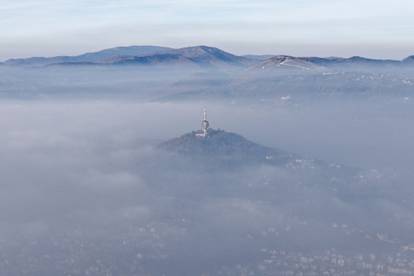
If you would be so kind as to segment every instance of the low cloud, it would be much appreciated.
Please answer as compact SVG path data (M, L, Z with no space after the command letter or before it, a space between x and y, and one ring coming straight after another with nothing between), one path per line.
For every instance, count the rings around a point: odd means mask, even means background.
M7 275L86 275L151 275L216 274L220 271L226 274L238 274L242 268L256 271L273 249L308 254L332 248L343 252L384 254L391 257L399 247L410 244L414 221L410 196L413 192L403 166L405 157L391 162L379 160L377 155L360 158L359 154L370 154L372 149L364 147L370 142L380 149L389 141L374 136L385 125L376 123L385 110L368 104L358 111L351 106L336 109L332 106L310 106L302 110L285 106L278 109L249 107L236 105L232 107L209 103L212 126L241 133L254 141L307 156L317 153L315 157L333 162L342 160L343 150L339 145L358 149L344 158L351 165L382 165L382 169L366 166L358 179L344 186L310 170L291 170L283 167L255 166L233 171L219 170L201 171L185 161L175 159L155 147L159 142L199 127L201 105L197 104L145 104L133 102L91 100L70 103L62 101L40 102L5 102L1 103L0 168L0 211L1 273ZM393 108L393 124L385 124L388 130L399 130L407 122ZM338 134L370 125L371 129L344 137ZM364 121L355 125L349 116L363 115ZM402 138L406 143L389 151L412 147L411 142ZM261 274L270 274L274 268L268 266ZM259 126L265 117L267 123Z

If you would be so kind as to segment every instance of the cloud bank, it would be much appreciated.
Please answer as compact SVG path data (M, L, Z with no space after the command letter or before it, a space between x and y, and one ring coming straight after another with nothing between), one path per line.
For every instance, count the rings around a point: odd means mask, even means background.
M372 148L379 149L390 141L376 137L379 131L393 132L405 128L406 121L400 110L390 109L395 114L387 118L393 123L385 123L379 114L392 114L369 104L360 109L344 105L339 109L319 106L301 110L288 107L276 109L210 104L210 120L214 127L236 131L257 142L306 155L340 162L345 151L353 151L345 159L352 165L366 165L366 169L357 181L342 186L308 169L294 172L282 167L259 166L236 170L200 171L198 167L156 149L159 142L198 127L200 104L147 104L118 101L56 101L44 102L14 101L1 103L0 167L1 181L0 272L6 275L190 275L238 275L245 272L266 275L293 268L282 265L290 260L301 264L304 258L314 258L320 271L330 266L341 267L328 261L333 257L344 260L354 269L364 262L354 257L360 254L363 261L385 263L388 257L407 253L401 249L411 244L414 221L411 197L413 190L404 169L405 159L394 157L391 167L383 155L372 155ZM413 147L412 139L396 138L398 146L391 150L384 149L386 154ZM373 253L377 261L369 259ZM350 119L349 114L359 119Z

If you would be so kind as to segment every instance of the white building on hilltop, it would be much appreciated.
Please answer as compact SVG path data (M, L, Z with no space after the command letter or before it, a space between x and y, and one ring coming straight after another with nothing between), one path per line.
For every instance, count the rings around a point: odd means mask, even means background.
M203 111L203 119L201 125L201 129L198 131L197 131L195 135L198 137L203 137L203 138L207 136L208 134L208 130L210 125L208 120L207 119L207 112L205 108Z

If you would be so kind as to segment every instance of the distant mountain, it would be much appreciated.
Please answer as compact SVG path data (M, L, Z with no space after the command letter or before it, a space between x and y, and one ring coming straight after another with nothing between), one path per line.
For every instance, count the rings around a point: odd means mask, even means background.
M78 56L78 59L85 60L92 62L110 62L115 57L122 57L122 56L126 57L130 56L137 57L141 57L154 55L171 53L174 50L171 48L155 46L130 46L128 47L122 47L112 48L104 50L94 53L90 53Z
M402 62L406 64L414 64L414 55L413 55L411 56L410 56L404 59Z
M384 65L398 65L402 62L400 61L394 60L372 59L367 58L358 56L353 56L355 57L345 58L339 58L335 57L331 58L307 57L302 58L302 59L312 63L324 66L328 66L357 65L371 66Z
M30 65L34 66L57 65L148 65L154 65L189 64L202 66L209 65L221 65L242 66L249 61L247 58L234 55L214 47L203 46L199 46L176 49L154 46L133 46L129 47L120 47L108 49L93 53L89 53L77 56L60 56L47 58L45 57L38 57L22 59L10 59L5 62L6 65Z
M177 54L169 53L160 54L145 56L120 57L116 59L113 59L112 64L115 65L165 65L178 64L182 65L189 64L193 64L193 61L181 55Z
M43 57L37 57L17 59L10 59L5 62L5 64L12 65L44 65L59 64L74 63L83 64L87 63L94 64L110 64L123 58L134 57L141 57L169 53L173 51L173 49L164 47L154 46L131 46L129 47L119 47L107 49L98 52L88 53L76 56L71 56Z
M179 54L189 59L198 64L209 64L207 65L221 64L236 65L240 66L248 60L243 57L234 55L224 51L217 48L204 46L197 46L195 47L191 47L183 48L175 50L175 53Z
M401 66L403 62L395 60L388 60L372 59L356 56L348 58L331 57L327 58L315 57L299 57L287 56L284 55L280 56L274 56L264 60L261 60L261 62L252 66L252 69L270 70L279 69L308 70L318 70L332 68L346 68L354 66L364 67L393 66ZM407 62L408 58L404 61Z
M320 65L313 62L307 60L303 58L299 58L290 56L275 56L264 60L260 63L254 66L253 68L255 69L268 70L280 69L311 70L320 69L321 67Z
M334 57L322 58L324 57L298 57L283 55L247 55L241 56L230 53L214 47L202 46L198 46L175 49L166 47L152 46L131 46L127 47L117 47L75 56L38 57L10 59L4 62L5 65L37 66L60 65L160 65L194 65L203 67L206 66L230 66L245 67L251 69L269 70L276 69L307 70L307 71L318 70L324 68L346 68L354 66L372 67L396 66L409 65L414 64L414 56L410 56L403 60L372 59L356 56L348 58Z

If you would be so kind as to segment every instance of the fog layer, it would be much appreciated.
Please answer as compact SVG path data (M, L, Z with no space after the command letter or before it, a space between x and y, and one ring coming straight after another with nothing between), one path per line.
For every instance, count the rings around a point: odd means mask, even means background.
M293 264L304 263L302 258L313 258L320 272L332 267L340 271L356 270L357 275L367 271L363 264L368 258L372 264L395 266L394 258L398 255L401 263L409 259L414 224L411 181L413 176L411 171L414 131L409 127L414 114L411 102L397 99L386 101L324 101L319 104L234 104L210 102L174 103L146 103L116 99L86 100L4 100L0 105L0 173L2 177L0 185L0 275L164 275L248 275L274 275L274 271L301 270ZM343 182L328 178L309 168L293 172L285 167L251 166L234 171L220 170L200 171L199 166L160 150L156 146L161 142L199 128L201 108L207 104L211 126L236 132L257 143L294 153L306 159L319 159L328 163L359 168L356 175L349 176L353 181ZM333 257L347 263L342 266L329 260Z

